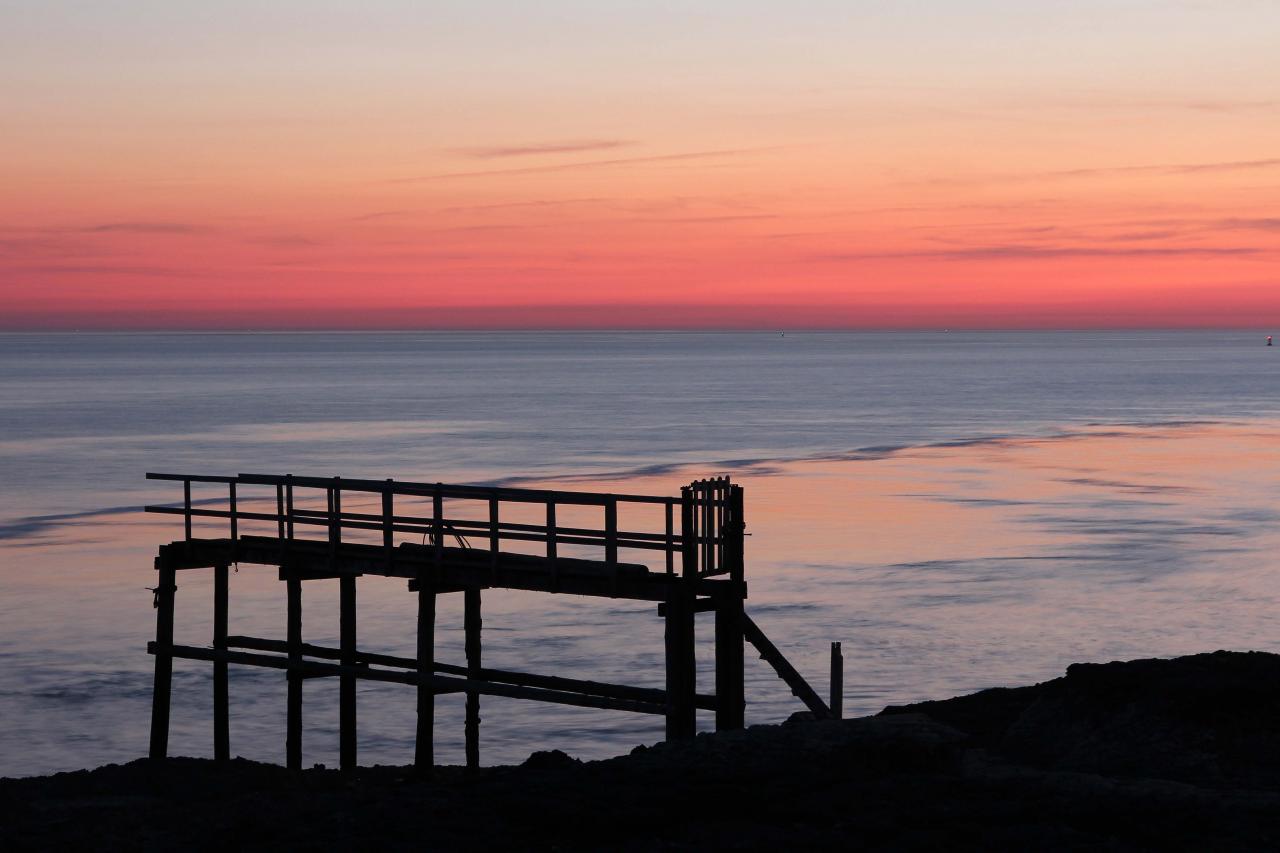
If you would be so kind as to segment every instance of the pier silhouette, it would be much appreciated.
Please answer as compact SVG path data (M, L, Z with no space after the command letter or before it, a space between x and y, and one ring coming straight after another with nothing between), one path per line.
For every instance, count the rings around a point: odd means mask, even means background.
M681 488L679 497L258 474L223 476L149 473L148 478L182 483L182 504L148 506L145 511L182 516L185 536L160 547L155 563L156 640L147 646L155 661L150 757L167 755L173 659L203 660L213 663L213 734L215 759L230 759L228 665L281 669L287 677L286 766L302 768L302 680L328 676L339 680L339 752L341 769L357 767L357 679L413 685L417 692L415 766L425 773L432 767L435 696L464 692L466 766L479 767L481 695L488 695L664 716L668 741L692 738L698 709L714 711L717 731L745 726L744 648L749 642L817 719L839 717L842 664L838 643L832 646L832 696L826 703L745 611L743 489L726 478L701 479ZM654 602L665 626L665 689L650 688L488 668L482 658L482 593L490 588ZM357 580L364 576L403 578L417 599L416 654L413 658L363 652L357 645ZM287 591L285 639L228 635L228 571L231 564L274 566ZM178 574L195 569L214 570L213 635L209 648L174 644L174 609ZM303 641L302 588L307 582L339 582L339 644L336 649ZM455 593L464 595L464 663L435 661L437 596ZM697 692L694 619L700 613L714 613L715 693ZM194 519L226 521L225 536L195 537ZM192 501L193 486L221 491L221 499ZM656 556L658 567L621 560L620 553ZM619 511L650 514L644 523L619 524Z

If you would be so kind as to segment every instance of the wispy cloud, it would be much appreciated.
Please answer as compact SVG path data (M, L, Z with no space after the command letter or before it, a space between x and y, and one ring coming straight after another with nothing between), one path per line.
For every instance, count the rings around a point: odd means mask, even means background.
M1190 175L1256 171L1280 168L1280 158L1264 158L1252 160L1238 160L1192 163L1123 165L968 176L960 177L939 177L902 182L907 185L920 186L968 186L992 183L1024 182L1041 180L1076 179L1123 175L1180 176Z
M1220 228L1230 230L1253 230L1269 232L1280 232L1280 217L1263 217L1259 218L1229 218L1220 220L1215 224Z
M99 264L51 264L47 265L30 265L12 266L5 268L5 272L11 274L52 275L87 275L91 276L108 275L123 275L147 277L180 277L187 278L202 277L205 273L193 268Z
M206 227L189 223L168 221L128 221L124 222L111 222L68 229L82 233L127 233L150 234L182 234L195 233L207 230Z
M387 183L412 183L452 179L568 171L650 163L688 161L740 156L769 149L761 148L721 149L627 158L582 161L540 166L460 172L443 173L432 175L388 179Z
M1086 177L1098 175L1144 173L1170 175L1177 175L1266 169L1280 167L1280 158L1268 158L1264 159L1172 164L1138 165L1060 170L1039 173L1045 177Z
M583 152L613 149L635 145L635 141L612 139L596 139L590 140L564 141L453 149L456 153L469 157L480 159L489 159Z
M1048 246L1012 244L950 249L911 250L896 252L838 252L813 254L809 259L817 261L854 261L887 259L980 260L984 261L1056 259L1071 258L1148 258L1171 257L1217 257L1250 256L1261 254L1265 251L1254 247L1131 247L1091 246Z

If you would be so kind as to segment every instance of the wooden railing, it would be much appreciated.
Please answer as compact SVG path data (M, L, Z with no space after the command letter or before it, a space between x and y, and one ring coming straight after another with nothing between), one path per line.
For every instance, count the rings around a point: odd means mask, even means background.
M700 480L682 488L678 497L359 479L303 477L288 475L242 474L231 476L148 473L146 478L183 483L182 505L149 505L145 511L183 516L185 539L193 539L193 519L227 519L229 539L240 539L242 522L256 522L271 525L280 540L306 538L302 530L321 527L334 551L344 542L344 532L380 533L389 564L394 562L397 539L412 535L443 549L450 538L463 547L485 548L496 558L505 543L541 543L548 559L556 560L563 545L594 549L606 566L617 566L619 549L661 552L667 574L679 573L686 577L706 577L726 574L736 581L743 578L742 538L744 534L742 490L726 477ZM663 528L655 530L623 529L619 527L619 508L629 505L660 505ZM563 524L558 509L598 506L604 512L601 525ZM543 505L545 514L541 523L512 520L512 505ZM193 484L226 486L225 499L193 500ZM445 501L480 504L482 519L458 513L446 514ZM299 506L298 497L307 492L324 494L324 510ZM264 511L260 504L272 502L270 494L246 500L246 488L274 489L274 511ZM431 511L427 516L398 499L430 499Z

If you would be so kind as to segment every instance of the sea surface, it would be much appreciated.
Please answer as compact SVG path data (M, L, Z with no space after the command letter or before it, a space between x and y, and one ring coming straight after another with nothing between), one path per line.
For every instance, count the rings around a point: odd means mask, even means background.
M746 488L748 612L824 695L829 641L844 643L846 714L866 714L899 703L1057 677L1070 662L1173 655L1223 648L1278 650L1280 635L1280 349L1263 347L1264 332L843 333L468 333L0 334L0 775L31 775L130 760L145 754L150 710L153 558L157 545L182 537L180 519L139 513L141 504L180 500L180 486L143 479L146 471L219 474L261 472L453 482L542 484L670 494L694 478L727 473ZM651 604L494 591L485 594L485 664L497 668L662 686L662 624ZM584 759L615 755L662 738L662 718L483 697L481 751L484 764L519 762L534 750L557 748ZM282 672L231 668L232 752L255 760L283 761L285 688ZM403 764L411 761L414 696L408 687L365 682L359 685L361 763ZM411 656L415 605L402 580L360 581L360 648ZM206 756L212 753L210 665L176 662L171 754ZM284 637L284 598L274 569L244 565L231 578L231 633ZM306 682L304 762L337 764L337 683L322 678ZM177 642L210 643L211 573L192 571L179 576ZM777 722L801 707L766 665L748 653L748 723ZM304 639L332 644L337 634L337 582L312 582L304 592ZM462 761L462 698L438 699L437 760ZM438 658L462 661L460 603L444 599L437 625ZM711 691L709 624L701 624L700 688Z

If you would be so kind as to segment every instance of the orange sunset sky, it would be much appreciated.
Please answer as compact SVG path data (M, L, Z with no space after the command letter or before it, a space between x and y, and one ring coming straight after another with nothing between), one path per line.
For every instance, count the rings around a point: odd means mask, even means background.
M449 2L285 0L249 2L0 0L0 329L85 328L784 327L1280 327L1280 4L1271 0L1146 0L863 2Z

